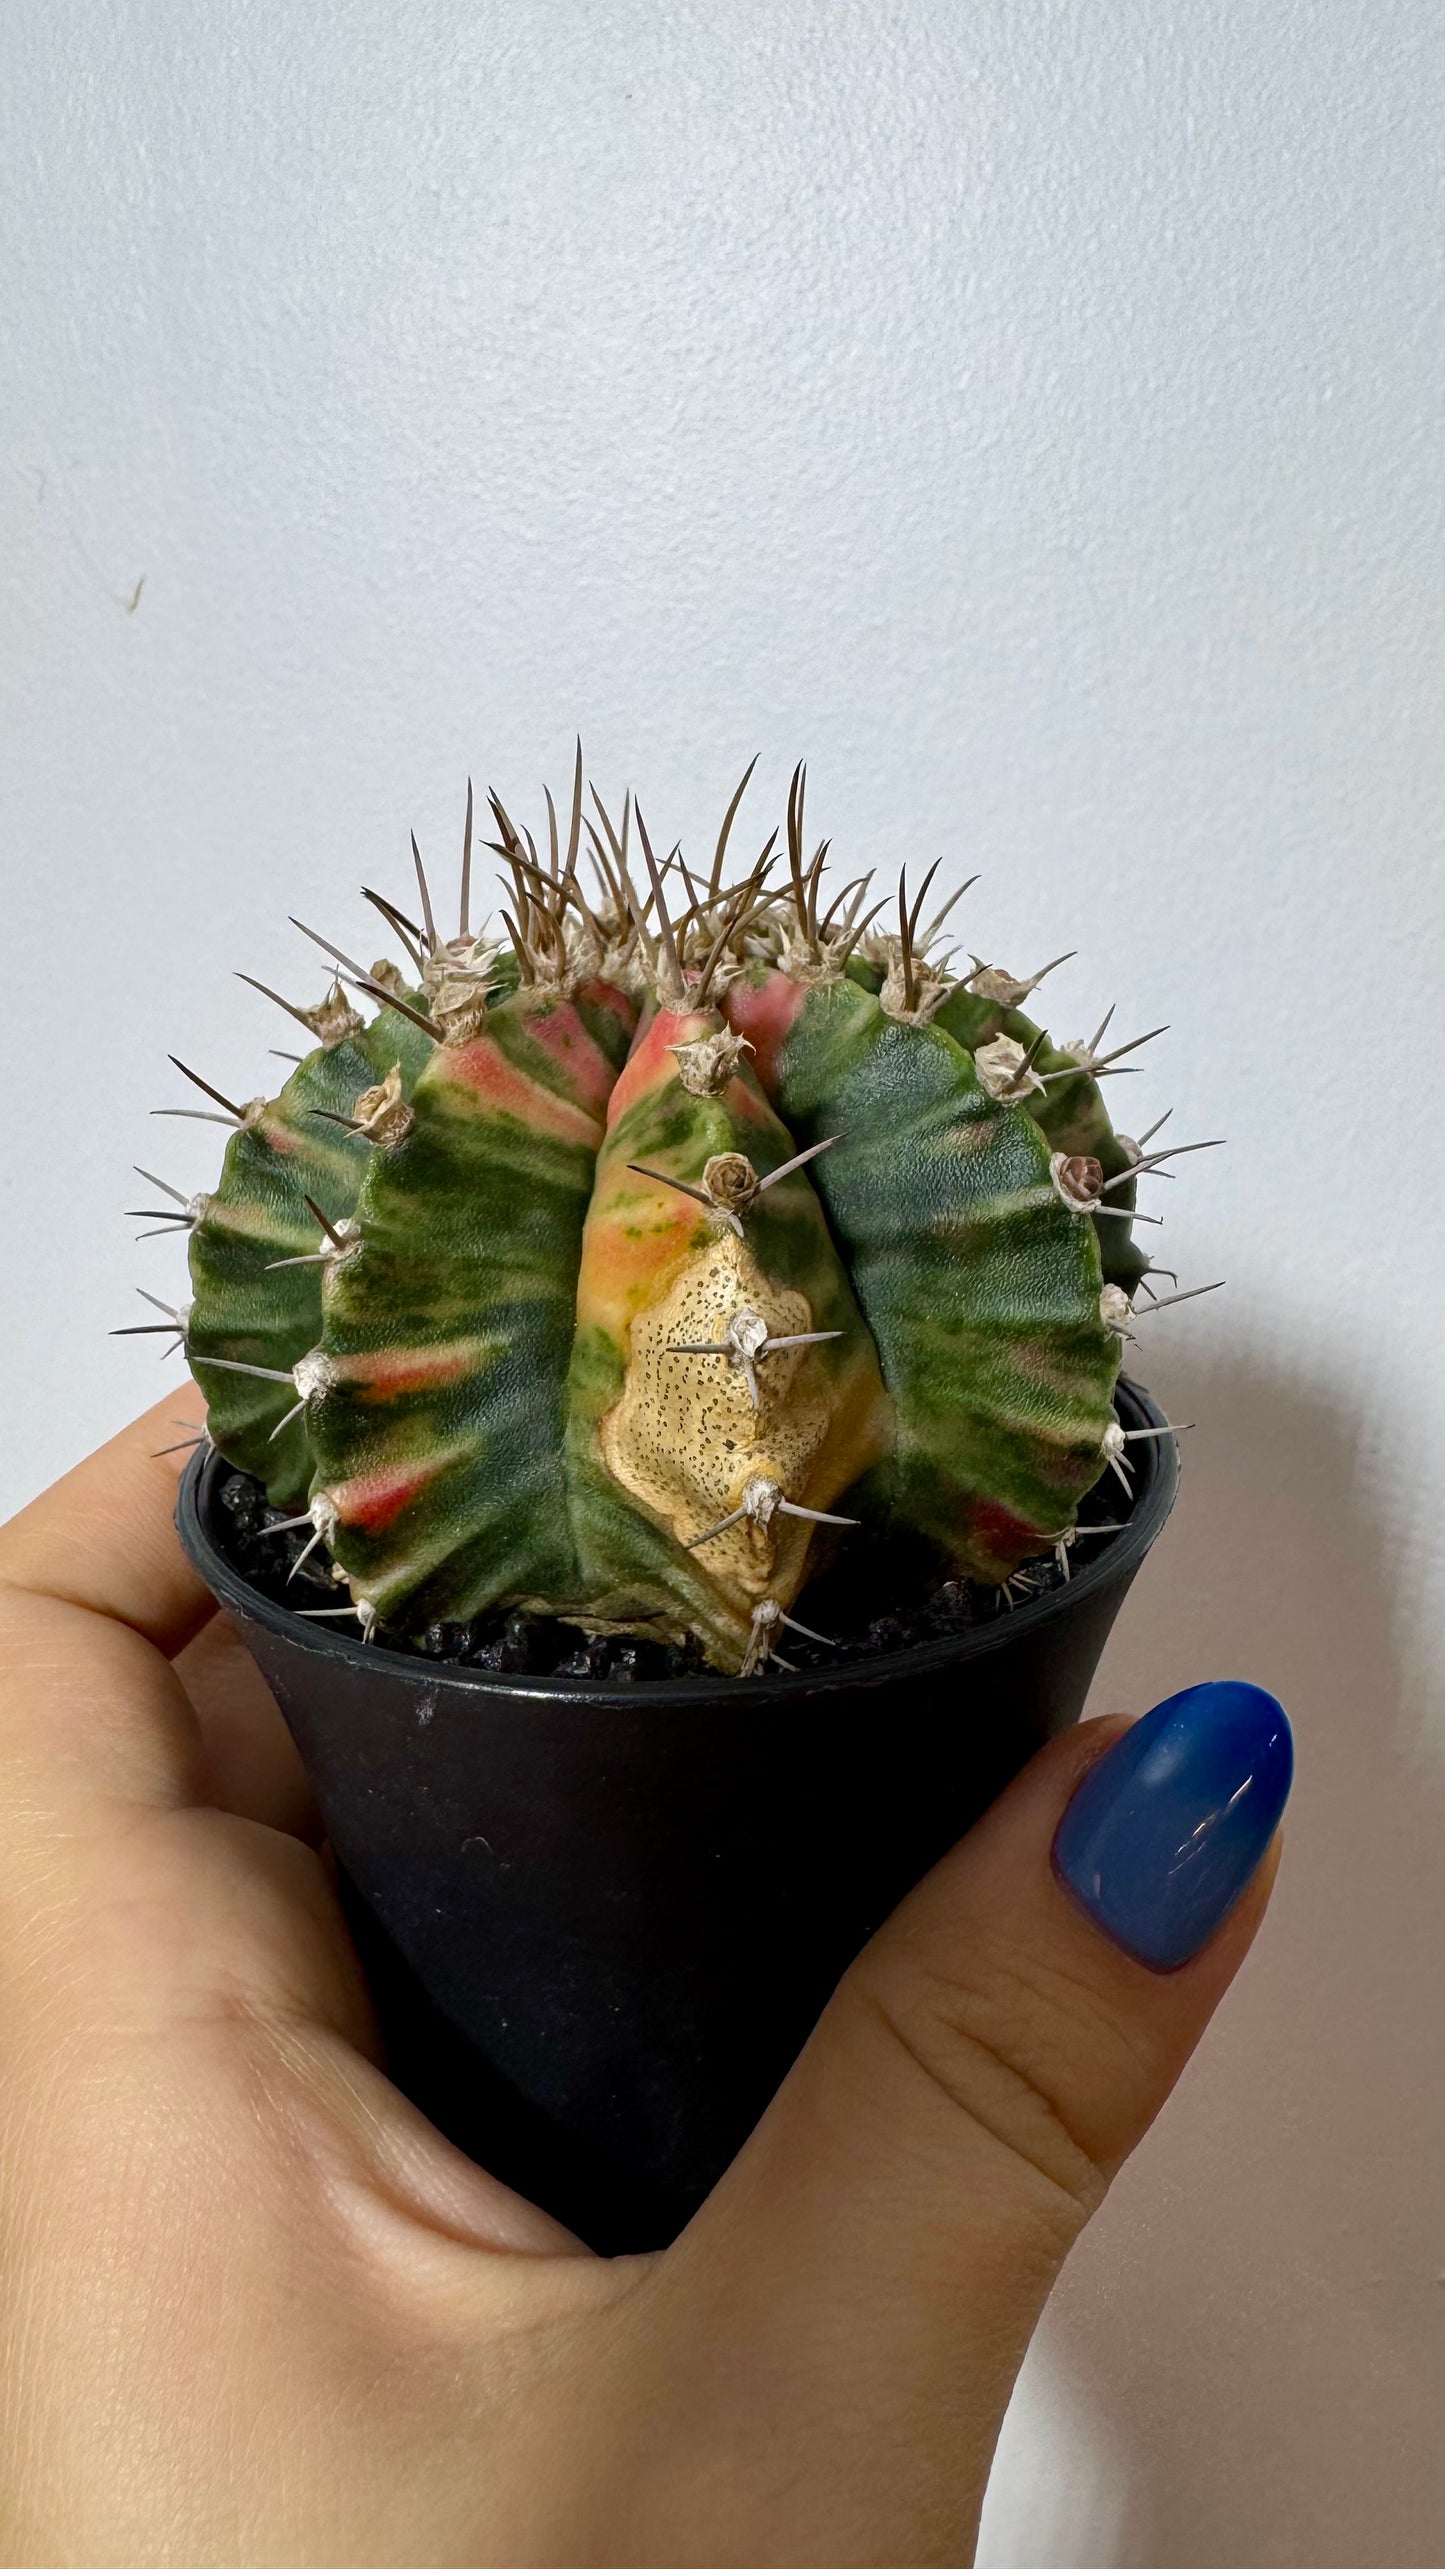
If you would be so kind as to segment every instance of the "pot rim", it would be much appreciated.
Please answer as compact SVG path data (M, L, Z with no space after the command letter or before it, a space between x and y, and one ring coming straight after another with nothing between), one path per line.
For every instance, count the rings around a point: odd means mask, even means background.
M579 1708L686 1709L732 1701L741 1711L775 1701L797 1705L821 1695L894 1684L969 1661L1015 1643L1088 1602L1137 1570L1171 1511L1180 1481L1177 1436L1165 1433L1148 1439L1138 1460L1135 1498L1125 1528L1069 1580L989 1624L825 1670L780 1671L747 1679L724 1675L618 1681L478 1669L363 1643L358 1637L323 1629L254 1588L232 1561L214 1527L216 1482L229 1465L218 1450L203 1444L188 1462L179 1486L174 1520L183 1547L219 1603L304 1651L426 1687L572 1703ZM1120 1375L1114 1405L1124 1424L1166 1428L1163 1415L1145 1388Z

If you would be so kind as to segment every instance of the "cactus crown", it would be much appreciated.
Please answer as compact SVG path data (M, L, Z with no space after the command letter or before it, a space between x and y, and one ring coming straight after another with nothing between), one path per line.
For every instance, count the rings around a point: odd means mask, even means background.
M1081 1498L1122 1455L1112 1393L1147 1261L1133 1243L1136 1180L1164 1158L1113 1132L1101 1088L1136 1045L1056 1044L1022 1010L1054 964L1023 978L973 958L961 975L940 940L961 891L927 914L932 880L869 906L870 874L830 891L826 844L805 852L805 771L794 773L784 832L741 868L728 862L745 773L703 876L675 850L659 865L637 804L585 809L580 747L565 835L549 793L544 847L489 798L507 901L498 935L472 928L473 800L468 788L457 934L444 935L413 839L420 918L368 891L406 960L364 965L310 929L334 976L314 1007L278 1001L314 1040L274 1096L237 1107L203 1082L218 1119L234 1126L216 1189L160 1216L189 1235L193 1301L173 1318L209 1407L210 1440L325 1546L362 1625L400 1633L514 1604L601 1632L697 1637L712 1664L746 1674L768 1658L821 1548L883 1530L911 1539L967 1578L996 1583L1070 1537Z

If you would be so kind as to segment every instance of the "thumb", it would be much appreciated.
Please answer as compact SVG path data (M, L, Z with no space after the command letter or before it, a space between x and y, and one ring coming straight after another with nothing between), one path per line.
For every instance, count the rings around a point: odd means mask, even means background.
M676 2249L715 2311L710 2346L737 2345L736 2380L766 2402L767 2441L787 2447L777 2409L791 2406L792 2449L814 2452L809 2538L819 2559L894 2557L958 2559L1017 2367L1063 2258L1118 2167L1159 2111L1248 1949L1268 1896L1293 1763L1289 1725L1275 1698L1246 1683L1199 1684L1133 1724L1095 1722L1052 1743L891 1918L847 1975L762 2126ZM885 2535L876 2551L861 2530L866 2518Z

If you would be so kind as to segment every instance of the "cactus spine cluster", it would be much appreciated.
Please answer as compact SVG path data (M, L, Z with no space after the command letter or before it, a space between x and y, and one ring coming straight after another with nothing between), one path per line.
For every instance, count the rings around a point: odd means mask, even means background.
M315 1008L279 1001L315 1040L275 1096L239 1106L207 1090L233 1129L216 1189L163 1217L189 1233L193 1301L175 1320L208 1405L210 1441L326 1545L362 1629L402 1634L511 1605L601 1631L698 1640L712 1665L746 1673L770 1656L822 1545L902 1535L969 1579L997 1583L1071 1536L1080 1500L1121 1453L1113 1390L1144 1259L1132 1241L1136 1178L1160 1159L1113 1132L1099 1085L1131 1047L1055 1046L1021 1008L1040 984L980 963L956 975L938 949L950 902L924 926L928 887L881 924L866 877L825 898L825 849L804 853L804 772L794 776L783 843L729 875L734 795L705 881L674 854L659 867L635 803L585 817L580 749L565 842L549 795L545 850L490 799L510 899L500 940L471 928L472 804L468 794L459 933L441 934L419 855L420 921L371 893L407 960L365 967L317 935L336 972Z

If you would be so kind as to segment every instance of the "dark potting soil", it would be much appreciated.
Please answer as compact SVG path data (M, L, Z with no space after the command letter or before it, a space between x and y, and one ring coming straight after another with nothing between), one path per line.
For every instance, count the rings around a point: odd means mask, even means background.
M1061 1559L1051 1552L1027 1563L1002 1590L939 1574L939 1564L922 1559L917 1545L870 1537L866 1549L846 1547L806 1585L791 1612L826 1641L786 1628L778 1636L782 1660L798 1670L825 1670L955 1635L1013 1612L1014 1606L1064 1584L1067 1561L1093 1561L1128 1520L1132 1501L1117 1479L1109 1474L1082 1502L1077 1534ZM642 1683L705 1674L712 1676L695 1641L677 1645L629 1635L583 1635L575 1624L513 1610L491 1610L469 1623L438 1621L419 1634L404 1634L378 1621L372 1634L377 1645L406 1654L511 1674ZM226 1521L226 1549L248 1582L264 1596L292 1610L335 1606L343 1596L326 1546L313 1542L308 1524L280 1531L286 1512L269 1506L260 1483L233 1467L218 1482L218 1500Z

